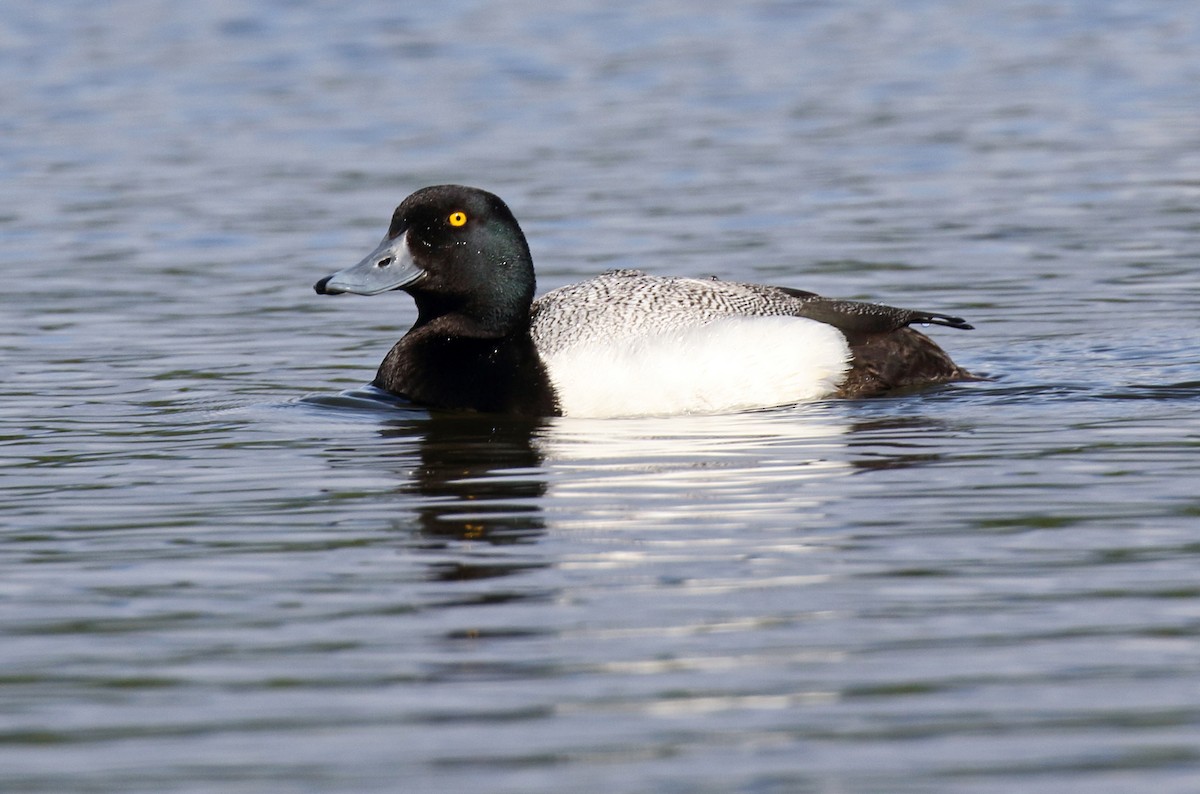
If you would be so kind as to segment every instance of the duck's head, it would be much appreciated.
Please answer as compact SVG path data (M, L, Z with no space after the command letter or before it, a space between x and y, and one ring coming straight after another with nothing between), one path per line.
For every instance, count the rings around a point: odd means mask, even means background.
M395 210L388 232L379 246L359 263L318 281L313 287L318 294L351 293L373 295L392 290L403 290L414 296L423 322L449 313L463 314L487 324L507 324L527 317L535 287L532 262L527 242L510 210L499 197L479 189L455 185L441 185L421 189L409 196Z

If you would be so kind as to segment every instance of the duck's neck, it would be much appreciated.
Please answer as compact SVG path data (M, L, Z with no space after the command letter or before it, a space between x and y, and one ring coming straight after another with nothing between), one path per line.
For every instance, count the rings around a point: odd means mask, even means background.
M496 340L518 335L529 328L529 309L506 308L502 311L485 307L422 301L418 303L418 318L408 333L420 330L428 333L452 335L459 337L483 340Z

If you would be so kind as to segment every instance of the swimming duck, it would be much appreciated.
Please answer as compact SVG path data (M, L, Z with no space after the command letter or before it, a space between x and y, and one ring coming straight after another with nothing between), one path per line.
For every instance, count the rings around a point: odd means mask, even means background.
M359 263L316 282L316 293L373 295L399 289L413 296L419 313L416 322L383 359L372 385L431 408L543 416L557 415L603 417L728 412L791 405L820 398L876 396L894 390L974 378L925 335L907 326L916 323L971 329L962 318L867 303L830 299L797 289L706 279L652 276L636 270L612 270L587 281L555 289L534 301L535 275L528 244L512 212L498 196L469 186L443 185L420 189L397 206L383 242Z

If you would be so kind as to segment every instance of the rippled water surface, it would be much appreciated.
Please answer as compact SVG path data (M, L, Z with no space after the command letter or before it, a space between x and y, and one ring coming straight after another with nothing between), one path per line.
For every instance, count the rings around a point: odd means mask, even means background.
M546 3L64 2L0 5L0 376L0 789L6 792L1047 792L1193 792L1200 784L1200 332L1200 10L1173 2L752 2ZM392 207L417 186L453 180L490 188L508 200L530 236L543 290L616 266L759 281L967 316L977 331L932 331L961 364L995 379L880 400L831 402L735 416L536 422L432 415L386 402L361 387L415 314L405 296L318 298L310 284L367 253L383 233Z

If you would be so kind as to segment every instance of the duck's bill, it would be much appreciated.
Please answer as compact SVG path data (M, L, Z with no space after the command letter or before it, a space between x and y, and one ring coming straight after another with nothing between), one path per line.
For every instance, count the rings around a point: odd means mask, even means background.
M425 275L424 271L413 262L406 240L406 234L402 234L393 239L386 238L374 251L357 264L318 281L313 287L318 294L332 294L351 293L363 295L374 295L391 290L402 289L414 283Z

